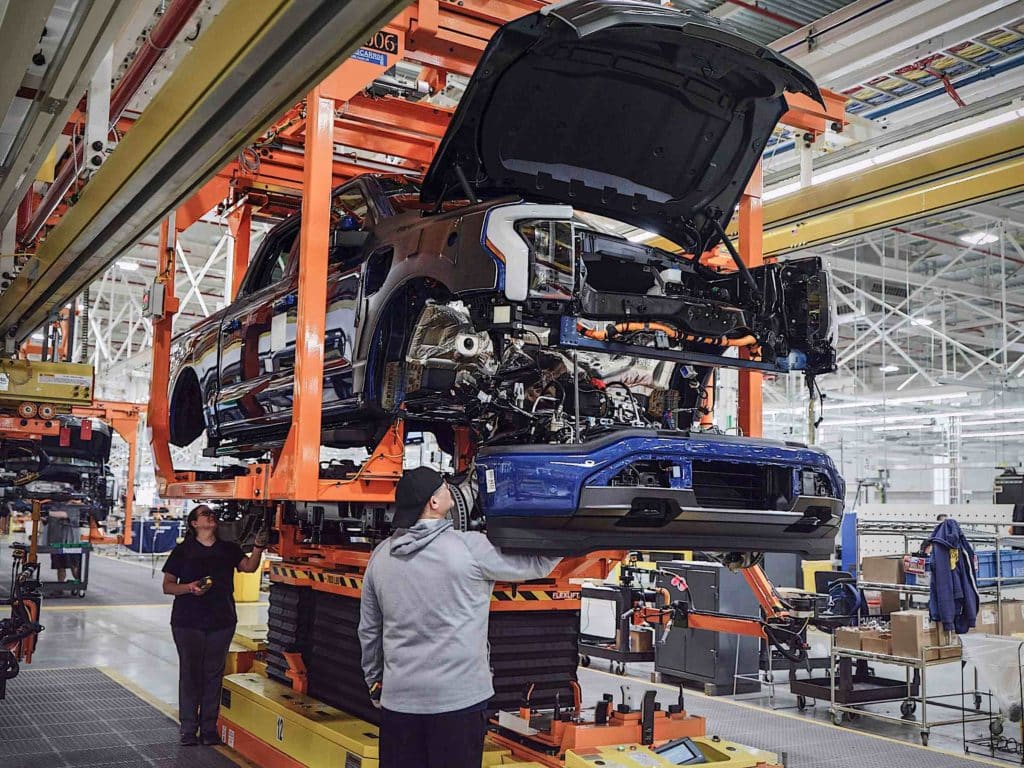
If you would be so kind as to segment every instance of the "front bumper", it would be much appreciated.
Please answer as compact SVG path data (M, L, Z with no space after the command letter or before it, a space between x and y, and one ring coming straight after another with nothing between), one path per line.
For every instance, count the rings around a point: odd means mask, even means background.
M477 461L480 498L491 542L504 549L559 554L576 554L602 549L794 552L815 559L831 555L843 507L842 483L826 453L794 444L740 438L635 430L625 430L587 443L563 446L513 446L483 450ZM751 467L767 464L797 473L810 470L827 475L837 496L814 495L794 492L785 509L742 508L702 503L694 489L690 463L710 459ZM678 464L671 487L622 486L610 483L619 468L638 460L656 460Z

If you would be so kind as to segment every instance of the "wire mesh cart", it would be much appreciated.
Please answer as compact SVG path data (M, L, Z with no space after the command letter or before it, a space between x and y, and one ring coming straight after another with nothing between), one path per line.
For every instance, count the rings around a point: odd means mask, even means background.
M979 565L977 589L981 597L995 597L998 619L1001 623L1001 605L1004 597L1003 592L1009 587L1024 585L1024 553L1011 552L1010 547L1024 548L1024 536L1004 535L999 532L1006 524L980 523L966 523L961 527L966 537L976 549ZM934 525L893 521L858 521L856 532L858 553L863 552L861 540L863 536L888 536L902 538L904 546L902 554L910 555L913 549L910 543L923 541L934 531ZM928 598L929 588L923 585L871 582L858 579L858 588L868 591L891 591L900 593L902 605L908 606L912 604L915 597ZM993 551L977 550L979 545L993 546Z
M62 582L58 581L40 581L40 589L44 597L59 597L66 593L73 597L84 598L88 587L90 560L93 547L88 541L55 545L39 546L37 550L39 556L51 554L72 555L81 555L80 575L78 579L73 578Z
M829 685L830 714L835 725L841 725L848 716L861 716L904 725L917 725L922 744L927 746L931 729L938 726L987 721L991 730L999 716L981 708L987 693L976 690L966 691L961 663L961 691L949 694L929 695L927 686L928 670L938 665L962 661L958 656L938 657L942 653L960 649L958 645L922 647L920 658L903 657L832 646ZM872 662L904 667L904 681L878 677L872 674L868 665ZM865 710L865 704L900 702L901 717ZM929 717L929 708L955 713L959 716L933 719ZM857 673L850 673L850 666L856 662Z

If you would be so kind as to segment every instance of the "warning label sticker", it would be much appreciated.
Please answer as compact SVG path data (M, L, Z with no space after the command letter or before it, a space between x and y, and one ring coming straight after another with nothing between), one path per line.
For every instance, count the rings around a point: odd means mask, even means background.
M0 392L5 392L9 390L9 379L8 375L4 373L0 373Z
M62 385L91 387L92 383L92 377L76 374L58 373L56 374L39 374L38 378L39 384L58 384Z

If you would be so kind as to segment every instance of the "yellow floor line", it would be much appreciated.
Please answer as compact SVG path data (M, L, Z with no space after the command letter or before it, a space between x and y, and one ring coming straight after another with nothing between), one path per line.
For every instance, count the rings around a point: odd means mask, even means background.
M176 722L178 722L178 711L168 703L154 696L150 692L112 668L111 667L95 667L101 672L118 684L127 689Z
M783 712L775 711L749 703L718 697L712 697L697 691L684 689L685 698L693 696L780 717L796 720L804 723L832 729L926 751L932 753L940 753L987 765L1006 765L1005 761L995 761L978 756L954 752L936 747L927 747L913 742L900 740L892 737L844 727L827 722ZM625 680L633 680L638 683L678 693L680 687L659 683L655 683L632 677L628 678L600 670L587 668L587 672L604 675L617 680L620 684Z
M48 612L62 612L96 610L115 610L138 609L161 608L170 608L172 604L170 601L162 603L138 604L128 604L106 605L101 604L83 605L52 605L44 599L42 611L44 615Z
M167 703L155 697L142 687L111 668L105 667L97 667L101 672L118 684L135 694L175 722L178 723L178 714L176 709ZM242 768L261 768L225 746L220 746L215 748L218 752Z

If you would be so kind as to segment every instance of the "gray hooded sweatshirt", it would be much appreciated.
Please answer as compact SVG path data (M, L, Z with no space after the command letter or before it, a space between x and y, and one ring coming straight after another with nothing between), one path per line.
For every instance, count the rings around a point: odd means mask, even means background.
M364 676L368 686L380 681L382 688L381 704L387 710L415 714L437 714L466 708L487 701L494 693L489 665L488 628L490 599L495 581L522 581L546 577L559 562L559 558L505 554L493 546L484 534L455 531L450 520L420 520L411 528L397 531L374 550L365 573L361 595L360 636Z

